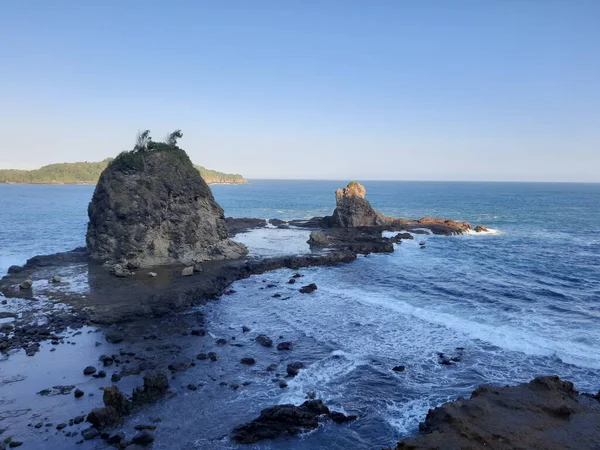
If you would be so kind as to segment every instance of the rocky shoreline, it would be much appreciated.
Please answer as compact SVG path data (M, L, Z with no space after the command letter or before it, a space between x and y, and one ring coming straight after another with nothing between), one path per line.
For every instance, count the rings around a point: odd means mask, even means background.
M161 448L169 448L169 427L175 426L149 414L162 402L176 408L197 390L215 401L244 390L284 390L311 367L310 357L297 358L295 339L265 335L248 323L224 333L213 333L214 324L205 319L206 303L235 293L231 286L234 282L261 275L265 301L296 301L319 290L318 284L303 281L303 269L349 264L362 255L394 252L396 246L421 234L457 235L486 228L452 220L425 218L414 220L385 217L370 206L363 187L355 182L336 192L336 209L331 216L289 221L225 217L201 180L192 196L203 211L211 211L203 238L207 243L196 250L197 239L186 240L202 217L190 218L185 204L172 191L191 189L168 182L164 197L144 204L128 218L128 230L123 231L123 204L97 209L115 199L101 183L90 213L88 241L93 251L81 247L68 252L33 257L23 266L12 266L0 282L3 310L0 325L0 351L5 358L20 357L51 362L54 354L83 346L80 374L54 374L73 383L39 386L45 379L30 381L37 386L35 407L11 408L0 415L9 428L1 431L11 449L27 441L68 448L71 442L84 448L113 446L132 450L155 445L155 431L161 434ZM579 394L569 382L546 376L516 387L482 386L474 391L470 400L458 399L431 410L420 427L420 435L398 442L396 449L523 448L592 448L599 439L600 395ZM342 426L361 421L360 415L335 410L318 399L315 392L307 392L302 404L277 404L258 411L224 411L227 416L213 425L223 434L209 439L246 444L292 436L318 429L322 425ZM307 253L274 257L215 254L206 255L205 250L225 243L242 251L246 247L229 239L233 236L276 229L296 230L308 234ZM451 366L462 361L464 348L457 348L455 354L439 353L436 365ZM167 228L177 237L168 248L161 244L148 251L144 239L168 240ZM8 385L26 380L17 372L0 381ZM387 370L397 374L405 372L405 365L395 365ZM179 215L177 220L164 212L174 205ZM126 182L146 183L136 173ZM270 282L266 277L280 270L278 281ZM71 395L72 402L57 403L55 399ZM18 396L2 402L20 405ZM134 218L136 213L144 217L144 224Z

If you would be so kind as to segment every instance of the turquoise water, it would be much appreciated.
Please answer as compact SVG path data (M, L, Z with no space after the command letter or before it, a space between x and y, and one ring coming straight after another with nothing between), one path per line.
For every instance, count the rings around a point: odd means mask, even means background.
M217 336L245 323L270 335L287 335L297 342L296 356L312 363L306 372L289 383L287 391L248 390L239 411L286 401L300 402L307 391L314 390L329 403L362 417L354 426L323 429L300 440L268 442L257 448L371 448L375 445L391 445L394 440L416 431L428 408L458 395L468 395L476 385L487 382L503 384L525 381L537 375L556 374L572 380L580 390L597 392L600 386L600 184L382 182L364 182L370 203L387 215L417 218L424 216L447 217L489 226L496 233L453 237L421 236L428 246L421 250L416 242L404 242L393 254L364 257L350 265L304 270L304 281L317 283L319 290L310 296L297 295L287 302L266 302L262 279L253 278L236 283L237 294L223 298L207 312ZM2 272L36 254L66 250L84 243L87 207L93 186L0 186L0 268ZM213 194L229 216L291 219L331 213L334 206L334 191L343 184L337 181L254 181L246 186L212 185ZM230 423L207 420L205 425L190 422L182 432L182 444L196 442L202 448L230 448L225 444L204 437L232 428ZM457 346L466 348L462 363L449 367L438 365L437 352L454 353ZM177 419L179 424L192 420L185 417L205 413L202 405L190 403ZM283 286L290 274L282 270L262 277ZM303 237L281 234L289 243L289 248L300 248ZM403 374L389 372L396 363L408 366Z

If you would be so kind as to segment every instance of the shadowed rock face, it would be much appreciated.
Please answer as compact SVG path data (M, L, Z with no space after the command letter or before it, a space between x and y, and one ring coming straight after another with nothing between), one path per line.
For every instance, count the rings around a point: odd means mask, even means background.
M350 182L347 187L336 191L336 208L331 217L327 218L330 226L337 227L356 227L379 226L385 224L385 219L383 215L372 208L369 202L365 199L366 189L360 184L356 182Z
M429 411L425 421L420 426L421 435L398 443L396 449L426 450L441 449L455 450L464 449L494 449L498 450L521 449L543 449L547 450L570 449L597 449L600 441L600 403L596 398L579 394L573 387L573 383L554 377L538 377L527 384L505 387L481 386L475 390L469 400L460 398Z
M206 260L237 258L247 253L246 247L229 239L222 209L216 202L209 188L183 150L176 148L125 155L130 158L117 158L103 171L88 209L89 220L86 241L91 258L102 262L121 263L132 263L141 267L178 263L189 264Z

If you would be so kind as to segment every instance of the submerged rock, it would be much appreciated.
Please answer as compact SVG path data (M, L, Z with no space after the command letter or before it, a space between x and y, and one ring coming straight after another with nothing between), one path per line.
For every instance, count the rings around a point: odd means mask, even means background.
M124 152L111 162L101 175L88 210L89 219L86 241L90 256L97 261L125 264L130 263L140 267L179 263L190 264L204 260L235 259L248 253L245 246L228 239L228 232L222 209L216 202L209 188L184 151L175 145L160 144L151 141L131 152Z
M266 347L271 347L273 346L273 342L272 339L267 336L263 334L259 334L255 339L258 343Z

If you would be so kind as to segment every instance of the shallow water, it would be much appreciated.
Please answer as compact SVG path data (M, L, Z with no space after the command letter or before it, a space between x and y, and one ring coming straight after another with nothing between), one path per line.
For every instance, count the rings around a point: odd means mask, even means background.
M600 184L453 183L365 182L370 202L387 215L408 217L441 216L485 224L498 233L449 237L421 235L398 246L394 254L360 257L355 263L338 267L303 269L300 284L317 283L319 290L304 296L286 282L293 272L282 270L234 283L236 292L205 308L215 337L236 334L246 345L242 348L228 347L220 366L194 368L179 377L182 384L189 377L206 377L205 370L253 382L237 392L212 386L154 406L145 414L171 418L158 428L156 448L228 448L233 445L224 436L237 424L257 415L261 408L277 403L299 402L312 390L334 408L361 416L357 422L343 426L328 424L303 437L265 443L251 448L370 448L390 445L405 434L414 433L430 407L468 393L480 383L508 384L525 381L537 375L556 374L574 381L580 390L597 392L600 387L600 214ZM0 186L0 271L35 254L64 250L83 244L86 208L93 188L86 186ZM334 208L333 192L341 182L259 181L243 186L212 186L214 194L228 215L291 219L327 214ZM255 256L306 252L306 231L270 229L239 236ZM283 391L263 369L272 362L284 363L298 359L310 364ZM290 354L257 347L252 339L259 332L296 342ZM449 367L438 364L438 351L453 355L458 347L465 348L462 361ZM258 359L255 368L241 370L234 364L247 354ZM201 350L194 347L208 344L187 342L190 354ZM241 325L251 326L253 332L239 336ZM399 374L390 370L400 363L407 369ZM271 298L274 292L281 293L286 300ZM278 284L276 288L266 289L268 283ZM417 243L427 241L424 250Z

